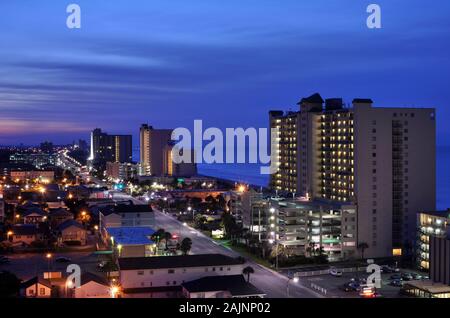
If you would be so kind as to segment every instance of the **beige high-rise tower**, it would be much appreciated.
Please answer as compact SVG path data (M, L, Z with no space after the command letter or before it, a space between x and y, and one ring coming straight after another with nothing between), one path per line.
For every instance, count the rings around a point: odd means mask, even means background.
M373 107L371 99L354 99L351 107L345 107L341 98L328 99L324 102L318 93L301 100L299 111L286 113L279 111L270 111L270 127L279 127L280 133L279 172L271 176L270 185L272 189L320 200L344 203L351 203L357 205L357 244L365 243L370 247L365 250L366 257L380 257L411 253L414 246L416 229L416 216L419 211L435 210L436 183L435 128L435 110L431 108L391 108Z

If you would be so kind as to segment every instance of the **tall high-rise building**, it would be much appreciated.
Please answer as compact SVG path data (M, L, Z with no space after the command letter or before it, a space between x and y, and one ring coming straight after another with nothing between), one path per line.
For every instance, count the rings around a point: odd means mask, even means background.
M280 165L279 171L271 176L270 187L280 193L286 192L315 199L356 204L358 210L357 223L357 243L365 243L369 246L364 253L369 257L398 255L406 251L405 246L414 246L416 226L416 214L420 211L435 210L435 110L431 108L390 108L372 107L371 99L354 99L352 107L345 107L341 98L323 100L318 93L300 101L300 110L296 112L271 111L269 115L271 128L278 128L279 153L278 158Z
M140 175L155 175L157 176L164 175L164 149L171 142L172 129L155 129L147 124L143 124L140 129Z
M97 128L92 131L91 136L91 147L90 160L96 163L104 165L108 162L132 162L132 135L110 135L104 132L103 133L101 129Z

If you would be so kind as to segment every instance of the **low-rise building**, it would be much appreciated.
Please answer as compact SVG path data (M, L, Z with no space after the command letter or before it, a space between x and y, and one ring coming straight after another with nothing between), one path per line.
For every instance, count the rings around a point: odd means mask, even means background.
M102 235L106 235L106 229L108 228L128 226L134 227L139 226L154 227L154 213L152 209L149 205L120 204L111 209L108 206L103 209L100 208L99 215L99 225L102 232Z
M58 240L59 244L72 244L86 245L87 241L87 234L86 230L83 225L73 220L68 220L61 224L57 227L58 235Z
M11 170L10 175L12 180L17 180L22 182L28 180L39 180L42 182L50 182L54 180L54 171L50 170Z
M107 234L104 240L109 244L111 244L115 252L115 255L120 258L137 257L147 257L154 256L156 251L156 244L151 239L151 237L155 232L151 227L114 227L112 228L107 228Z
M123 291L124 297L168 297L168 295L182 297L182 291L181 284L209 276L241 275L243 270L244 264L243 260L234 258L220 254L201 254L199 255L171 256L142 257L140 258L119 258L118 263L120 274L120 281Z
M208 276L182 284L182 292L185 298L263 298L266 294L250 283L246 281L243 275L228 275L226 276Z

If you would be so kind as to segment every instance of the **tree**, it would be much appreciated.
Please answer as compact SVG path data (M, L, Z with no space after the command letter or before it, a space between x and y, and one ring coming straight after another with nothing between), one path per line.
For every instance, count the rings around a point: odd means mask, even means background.
M20 286L20 281L17 277L17 276L7 271L2 271L4 272L0 272L0 298L5 298L16 297L18 294Z
M369 246L366 242L363 242L359 243L357 248L362 251L361 252L362 259L364 259L364 253L367 248L369 248Z
M171 238L172 238L172 234L169 232L165 232L164 234L165 246L166 251L168 248L168 243Z
M189 238L184 238L181 243L180 248L181 252L182 250L183 255L187 255L191 249L192 247L192 240Z
M254 273L254 271L253 267L249 266L245 267L243 270L243 274L246 275L247 275L247 281L248 283L250 279L250 275Z

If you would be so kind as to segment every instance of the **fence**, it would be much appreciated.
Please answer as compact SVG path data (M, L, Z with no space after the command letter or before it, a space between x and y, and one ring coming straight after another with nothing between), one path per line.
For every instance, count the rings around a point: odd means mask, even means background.
M308 271L306 272L296 272L294 276L299 277L306 277L322 275L329 275L330 273L330 269L325 269L327 270ZM344 273L348 273L360 271L366 271L366 268L362 266L361 267L345 268L339 268L338 270Z
M321 293L325 295L327 294L327 289L321 287L313 283L311 283L311 289L312 289Z

